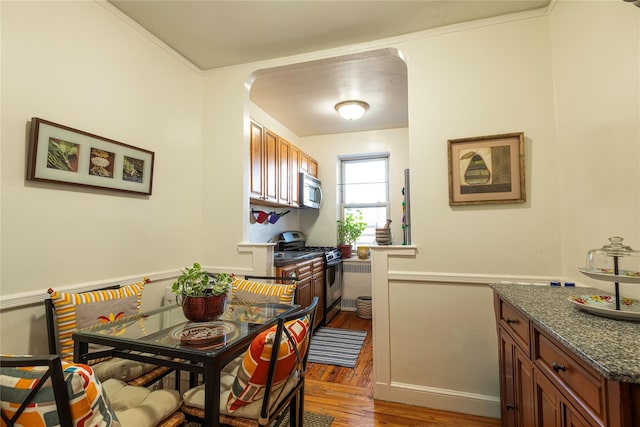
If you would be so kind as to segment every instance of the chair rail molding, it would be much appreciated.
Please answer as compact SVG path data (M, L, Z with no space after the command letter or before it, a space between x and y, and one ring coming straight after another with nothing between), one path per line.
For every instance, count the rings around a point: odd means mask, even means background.
M273 275L273 250L274 244L270 243L265 244L259 243L242 243L237 245L239 253L247 253L251 255L251 268L241 267L209 266L202 266L206 271L215 272L232 272L237 275ZM173 269L142 274L107 279L64 286L54 286L57 291L71 292L76 293L89 291L114 285L134 283L141 281L145 278L149 279L151 283L176 279L181 273L181 267ZM5 295L0 295L0 311L18 308L41 303L48 297L47 289L36 290Z

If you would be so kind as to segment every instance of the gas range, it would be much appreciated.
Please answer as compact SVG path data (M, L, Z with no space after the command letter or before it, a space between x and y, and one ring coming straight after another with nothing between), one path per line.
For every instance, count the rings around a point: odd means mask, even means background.
M276 244L274 257L277 259L300 259L311 258L317 256L324 256L325 264L337 263L341 261L341 256L340 252L336 247L322 246L306 246L306 237L301 231L288 231L280 234L274 238Z

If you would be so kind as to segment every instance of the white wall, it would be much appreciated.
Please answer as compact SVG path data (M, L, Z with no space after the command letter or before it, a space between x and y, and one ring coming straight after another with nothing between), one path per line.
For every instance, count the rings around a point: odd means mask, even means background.
M580 7L560 1L551 15L551 31L555 110L557 123L558 159L561 241L564 275L611 291L611 285L581 277L576 269L584 265L587 251L606 244L610 236L622 236L628 245L640 251L640 171L638 167L640 155L640 131L638 118L640 114L640 69L639 65L640 9L624 2L586 2ZM623 290L628 297L640 298L640 290L637 285L623 285Z
M2 295L58 288L80 283L146 274L187 265L202 256L200 229L203 219L202 200L202 76L96 2L4 2L0 4L2 12L2 108L1 291ZM29 123L32 117L38 117L156 152L153 195L147 197L107 191L37 184L25 180L26 156ZM2 352L41 352L47 350L42 335L42 305L24 311L2 311ZM144 297L159 300L162 291L154 293L152 284Z
M317 160L319 164L319 178L322 182L324 202L321 211L301 211L301 225L304 230L308 230L307 236L311 245L336 245L336 221L338 217L338 182L340 170L339 156L343 156L370 153L389 153L389 181L392 225L392 233L394 244L402 244L402 238L401 223L402 223L401 190L404 184L404 169L409 168L408 131L406 128L305 137L300 139L300 147L306 152Z

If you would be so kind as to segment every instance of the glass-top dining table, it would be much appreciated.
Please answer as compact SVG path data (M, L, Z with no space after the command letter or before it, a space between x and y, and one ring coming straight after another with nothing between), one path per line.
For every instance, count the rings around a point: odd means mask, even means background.
M278 317L298 310L300 306L270 303L230 303L218 320L210 322L190 322L185 318L181 306L173 305L138 314L124 319L77 331L73 334L74 344L74 362L79 363L86 363L90 360L107 356L111 356L155 364L180 371L188 371L193 379L201 374L205 390L205 426L219 426L220 388L220 372L224 366L244 351L258 334L274 325Z

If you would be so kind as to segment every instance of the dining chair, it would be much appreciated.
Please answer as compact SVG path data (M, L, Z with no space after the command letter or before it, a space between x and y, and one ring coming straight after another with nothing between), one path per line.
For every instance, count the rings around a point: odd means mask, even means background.
M0 359L1 391L2 398L0 403L2 422L9 427L27 426L32 427L48 427L52 426L71 427L77 425L112 427L176 427L183 424L185 416L179 409L181 404L179 393L173 390L162 390L152 391L144 387L134 386L119 385L117 380L111 380L101 383L89 366L62 361L60 355L28 356L18 356L2 355ZM116 394L113 390L123 389L126 386L126 392ZM110 381L115 383L108 391Z
M60 354L62 360L73 362L73 341L72 336L75 331L82 328L113 322L115 334L125 332L117 325L120 318L138 314L144 283L140 282L124 286L116 285L91 291L78 293L57 292L49 289L50 298L44 299L49 354ZM115 378L126 381L131 385L146 386L150 385L172 372L170 368L114 357L103 357L90 362L98 378L102 381L111 378Z
M223 425L238 427L269 426L274 420L278 423L286 416L288 407L291 427L302 426L304 409L304 385L309 346L313 328L313 321L318 300L315 296L312 302L308 307L290 314L279 317L276 325L258 335L252 342L245 353L228 364L221 373L220 408L219 422ZM200 385L191 389L184 393L182 411L190 418L203 419L205 403L204 386Z
M232 302L237 303L249 302L252 303L277 303L291 305L296 302L296 294L298 277L263 276L245 275L243 280L236 278L232 284Z

